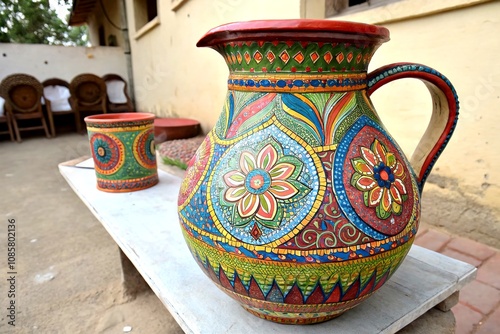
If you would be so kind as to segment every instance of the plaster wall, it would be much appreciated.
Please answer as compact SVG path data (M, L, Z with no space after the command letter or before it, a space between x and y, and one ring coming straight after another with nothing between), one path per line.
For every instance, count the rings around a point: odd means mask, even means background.
M497 62L500 49L500 1L483 2L476 5L459 8L426 16L388 22L398 11L397 7L388 8L389 12L380 9L343 16L338 19L380 23L390 30L392 40L381 46L371 62L370 70L395 62L413 62L425 64L441 72L453 83L460 99L460 116L454 135L435 166L424 189L423 200L423 220L432 224L444 227L454 232L467 235L496 247L500 247L500 151L497 146L500 130L500 67ZM427 126L431 112L431 102L428 91L419 80L407 79L389 84L372 95L372 100L384 123L409 157L412 154Z
M124 44L123 31L117 28L125 29L125 26L120 13L121 9L120 0L101 1L103 7L101 7L100 3L96 5L96 8L94 12L89 18L88 26L89 28L89 39L92 46L99 46L103 42L103 45L110 46L123 46ZM103 35L103 41L100 41L99 38L99 29L102 29ZM116 44L114 45L110 44L113 40Z
M125 60L122 49L118 47L70 47L35 44L7 44L0 44L0 80L6 76L15 73L24 73L32 75L41 81L50 78L55 77L63 79L69 82L75 76L82 73L91 73L101 76L108 73L115 73L127 79L127 72Z
M158 22L150 22L149 26L138 30L134 25L133 1L127 0L127 8L133 64L136 100L138 110L154 113L159 116L177 116L198 119L205 133L213 127L221 111L227 87L226 82L229 72L222 57L216 51L206 48L197 48L196 43L209 29L228 22L255 19L286 18L299 18L301 14L300 0L276 0L272 1L260 0L251 1L237 0L193 0L185 1L176 10L172 10L171 1L158 1Z
M451 232L459 233L500 248L500 174L497 167L500 162L500 151L495 146L500 128L500 68L497 64L500 47L500 2L480 0L449 0L438 2L427 0L401 0L392 2L388 5L334 18L361 22L382 24L391 30L391 40L378 49L369 70L394 62L417 62L433 67L448 77L455 86L461 102L461 114L455 133L431 174L424 189L422 221L447 228ZM200 121L205 132L211 129L217 120L225 96L228 71L222 58L213 50L196 48L195 43L211 28L224 23L242 20L317 17L324 17L325 0L286 0L266 1L220 0L158 1L158 18L139 31L134 27L133 0L126 0L132 53L137 109L161 116L191 117ZM389 84L375 93L372 99L384 123L406 153L411 156L430 119L431 103L428 91L421 82L410 79ZM182 3L173 11L172 3Z

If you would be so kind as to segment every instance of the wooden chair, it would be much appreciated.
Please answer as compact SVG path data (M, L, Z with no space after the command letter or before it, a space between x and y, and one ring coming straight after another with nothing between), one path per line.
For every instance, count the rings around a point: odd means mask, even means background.
M74 110L71 105L70 100L71 95L70 90L70 86L67 81L57 78L52 78L41 82L44 88L43 93L44 98L51 131L53 137L56 137L56 131L54 123L54 116L62 115L73 114L75 119L76 127L77 132L81 132L80 116L78 110Z
M25 74L12 74L3 79L0 85L0 94L5 100L6 112L9 116L13 124L17 142L21 142L20 130L21 131L44 129L47 138L51 138L43 113L41 100L43 93L43 86L35 77ZM36 126L20 127L19 121L31 120L34 119L39 119L42 125Z
M82 129L82 117L86 114L107 113L107 100L106 85L103 79L93 74L86 73L75 76L70 83L71 103L73 109L79 116L80 129Z
M116 74L107 74L102 77L106 84L107 90L107 97L108 111L113 112L133 112L134 110L133 104L128 94L127 86L127 82L120 76Z
M14 137L14 133L12 127L12 123L11 119L10 114L5 112L5 107L4 109L5 102L5 98L4 100L1 96L0 99L0 123L6 123L7 129L9 130L5 131L0 131L0 135L7 134L11 135L10 136L10 141L15 141Z

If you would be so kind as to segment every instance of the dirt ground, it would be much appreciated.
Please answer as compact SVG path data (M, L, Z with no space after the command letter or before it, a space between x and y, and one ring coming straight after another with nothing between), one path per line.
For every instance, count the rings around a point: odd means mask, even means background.
M101 225L74 193L58 172L58 163L89 154L87 136L75 134L64 134L52 139L40 137L24 139L21 144L0 140L0 213L2 222L0 230L0 333L123 333L131 327L130 333L183 333L166 309L152 292L145 293L132 300L125 298L122 291L119 252L115 243ZM10 275L8 265L7 243L9 219L15 219L15 275ZM11 300L15 300L15 327L9 325L8 308ZM11 276L15 276L14 290L7 281ZM9 298L9 290L14 291L15 297Z

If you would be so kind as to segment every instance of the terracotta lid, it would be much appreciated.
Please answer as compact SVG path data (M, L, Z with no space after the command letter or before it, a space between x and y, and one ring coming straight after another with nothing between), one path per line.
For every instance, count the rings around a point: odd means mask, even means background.
M130 112L132 113L111 113L94 115L85 117L84 122L100 123L104 123L122 121L140 121L153 120L155 119L155 115L151 113Z
M155 118L154 123L155 141L157 144L167 140L184 139L197 136L200 133L201 129L200 123L196 120L184 118Z
M297 19L293 20L263 20L229 23L216 27L207 32L200 40L197 44L198 47L209 46L221 43L233 41L240 41L252 39L269 40L271 41L279 39L292 40L309 40L324 41L340 39L346 40L361 41L371 40L373 41L384 42L389 40L389 30L383 27L374 25L344 21L326 20L302 19Z
M158 127L178 127L194 125L198 125L201 124L197 121L192 119L182 118L156 118L154 121L154 125Z

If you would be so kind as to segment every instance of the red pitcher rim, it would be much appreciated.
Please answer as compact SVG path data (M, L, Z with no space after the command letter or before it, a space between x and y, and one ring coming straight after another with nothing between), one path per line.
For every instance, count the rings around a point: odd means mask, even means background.
M283 39L298 39L302 40L307 39L326 40L334 38L343 38L347 39L355 37L359 40L370 40L382 42L388 41L390 34L388 29L384 27L375 25L355 22L333 20L303 19L286 19L284 20L261 20L227 23L214 28L208 31L197 43L197 47L212 46L219 43L247 40L253 38L258 38L264 40L275 40L278 36Z
M154 120L156 116L154 114L150 113L132 112L127 113L110 113L94 115L88 116L84 118L84 122L105 123L112 121L135 121Z

